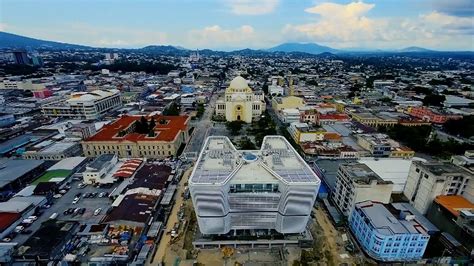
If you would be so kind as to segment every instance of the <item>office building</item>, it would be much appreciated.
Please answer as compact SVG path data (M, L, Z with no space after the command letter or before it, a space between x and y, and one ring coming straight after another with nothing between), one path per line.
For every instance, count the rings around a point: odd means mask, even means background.
M391 194L393 189L393 182L389 181L385 181L366 165L361 163L348 163L340 165L337 174L334 192L332 198L338 208L345 216L349 216L354 209L356 203L369 200L385 203L389 203Z
M421 259L426 249L431 234L438 230L420 214L413 210L411 210L402 204L396 204L386 207L381 203L373 201L366 201L355 204L355 208L349 220L350 228L366 253L374 259L380 261L415 261ZM394 213L390 212L389 207Z
M265 105L263 93L254 93L245 79L240 76L238 76L232 80L225 92L225 99L216 101L216 109L215 111L216 115L224 117L228 121L243 121L250 124L254 120L258 120L265 110Z
M373 157L388 157L391 153L391 149L392 151L390 140L388 136L384 134L360 134L356 135L357 143L363 148L369 151Z
M413 161L409 171L407 181L404 190L404 195L408 198L410 202L420 213L425 214L436 197L442 195L461 195L470 202L474 202L474 188L473 173L464 168L450 164L438 162L429 162Z
M77 119L98 119L110 111L117 109L122 106L122 103L120 91L115 89L109 90L96 90L89 92L77 92L72 94L71 98L66 100L62 99L48 103L42 106L42 111L45 116L52 117L70 118Z
M228 234L231 230L235 232L240 230L257 229L275 230L280 233L300 233L305 230L321 181L283 136L266 136L263 141L261 149L252 151L238 151L227 137L212 136L207 139L200 154L189 180L189 187L197 217L200 231L204 234Z
M101 130L94 135L84 140L82 144L84 155L90 157L95 157L104 154L115 154L121 158L165 158L169 156L175 156L182 144L186 143L188 139L188 124L190 120L188 116L159 116L145 117L149 124L155 123L153 128L147 129L145 133L138 130L142 116L123 116L114 122L104 126Z

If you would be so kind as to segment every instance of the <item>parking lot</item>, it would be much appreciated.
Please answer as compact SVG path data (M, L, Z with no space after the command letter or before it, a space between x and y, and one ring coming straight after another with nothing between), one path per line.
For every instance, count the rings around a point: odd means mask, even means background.
M31 234L17 234L12 240L20 245L24 243L35 231L39 229L42 223L50 218L54 213L58 213L56 219L62 220L76 221L90 223L98 223L104 216L108 208L110 208L112 202L108 197L98 198L98 193L105 192L110 193L114 188L118 186L118 182L109 188L102 188L89 185L83 188L78 188L79 181L71 181L71 189L60 198L53 199L53 204L51 204L50 208L42 209L43 213L39 216L37 220L25 229L33 231ZM69 215L65 215L64 211L70 208L85 208L84 214ZM93 193L97 193L97 196L93 198L84 198L83 196L87 193ZM71 204L78 193L81 193L81 199L75 204ZM98 208L102 209L99 215L94 215L94 211Z

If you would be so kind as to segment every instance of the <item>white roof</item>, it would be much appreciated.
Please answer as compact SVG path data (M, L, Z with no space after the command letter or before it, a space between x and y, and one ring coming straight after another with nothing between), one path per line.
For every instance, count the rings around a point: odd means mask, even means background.
M281 136L266 136L263 141L262 146L260 150L245 151L235 149L232 143L227 137L217 136L213 136L207 138L194 169L189 182L196 184L220 184L228 182L262 182L281 181L287 183L296 183L312 185L321 183L319 178L293 148L285 138ZM257 180L254 176L258 176Z
M236 89L243 89L248 88L248 83L243 77L239 76L236 76L231 82L229 87Z
M408 177L408 174L412 161L427 161L423 159L415 157L411 159L391 158L379 158L368 157L364 158L360 158L357 162L365 164L373 171L385 181L393 181L393 192L403 192L404 187Z
M87 157L70 157L62 160L50 167L48 170L72 170L82 163L86 158Z

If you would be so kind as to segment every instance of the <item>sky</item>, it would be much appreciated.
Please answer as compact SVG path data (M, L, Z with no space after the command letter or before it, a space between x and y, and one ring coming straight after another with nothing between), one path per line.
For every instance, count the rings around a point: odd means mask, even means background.
M0 31L8 32L35 38L101 47L119 47L136 48L148 45L175 45L193 49L201 49L205 48L227 50L247 48L269 48L285 42L310 42L342 49L356 48L379 49L396 49L413 46L442 50L474 50L474 0L354 0L350 1L290 0L0 0Z

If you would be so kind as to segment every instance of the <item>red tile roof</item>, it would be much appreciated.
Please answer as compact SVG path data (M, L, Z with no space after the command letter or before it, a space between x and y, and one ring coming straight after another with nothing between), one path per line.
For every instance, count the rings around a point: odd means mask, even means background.
M440 195L435 198L435 202L436 202L445 208L456 217L460 215L460 211L465 210L474 210L474 204L469 201L463 197L458 195Z
M320 114L319 117L320 120L328 119L335 120L349 120L349 116L347 114L339 113L331 114Z
M143 141L173 141L180 132L186 130L189 117L187 116L166 116L156 115L154 117L156 124L154 131L158 134L154 137L149 137L145 134L131 133L119 138L117 135L121 130L125 130L134 122L141 119L141 116L123 116L112 123L103 127L99 132L84 141L119 141L117 142L126 141L134 142ZM166 124L158 124L163 119L170 121ZM146 117L150 121L151 117Z
M0 215L0 232L2 232L10 226L22 216L18 213L1 212Z

